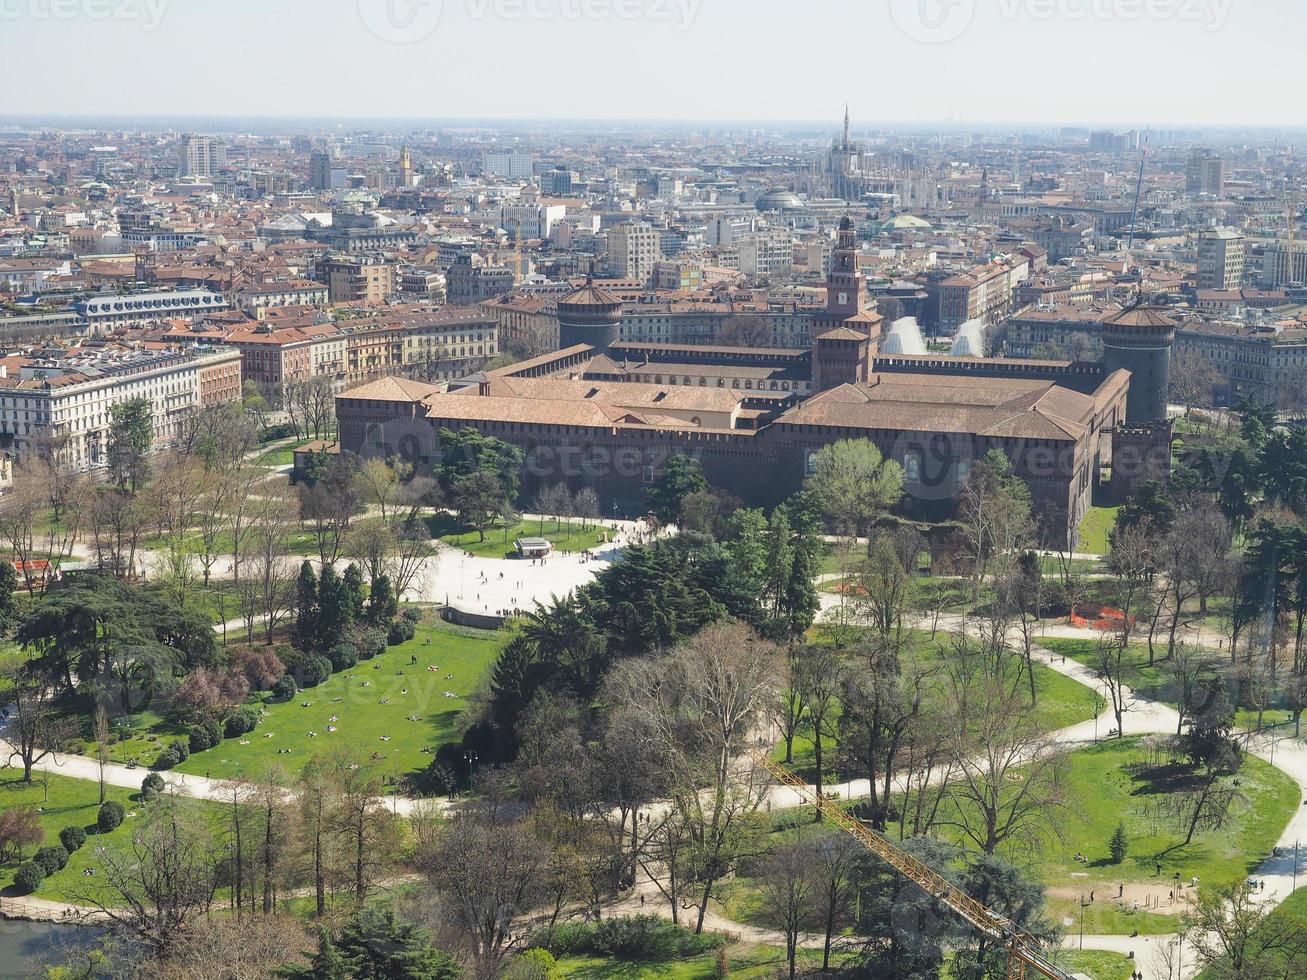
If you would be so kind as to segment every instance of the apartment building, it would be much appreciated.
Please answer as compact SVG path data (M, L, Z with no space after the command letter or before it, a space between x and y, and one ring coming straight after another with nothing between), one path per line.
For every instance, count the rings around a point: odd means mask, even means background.
M241 288L235 294L236 305L244 311L254 313L261 309L276 307L305 306L326 306L330 301L329 285L309 280L292 279L284 281L258 283Z
M183 422L202 407L240 399L242 353L227 347L196 346L159 351L100 344L81 349L72 355L49 358L20 358L16 371L0 366L0 445L20 459L42 441L51 440L59 447L67 466L86 471L106 464L113 407L134 398L147 398L153 406L155 447L170 445L181 433Z
M212 313L229 309L229 304L222 294L204 290L181 290L173 292L157 292L94 296L74 304L74 308L86 322L91 334L103 333L117 327L138 325L173 318Z
M656 264L662 257L660 232L647 222L629 222L612 227L608 233L608 247L607 264L610 275L619 278L648 282L654 274Z
M1243 283L1246 239L1241 233L1229 228L1219 227L1206 230L1199 235L1197 243L1197 288L1201 290L1239 290Z
M396 265L382 256L353 254L332 254L319 262L317 267L319 280L327 285L329 302L335 304L381 304L396 290Z

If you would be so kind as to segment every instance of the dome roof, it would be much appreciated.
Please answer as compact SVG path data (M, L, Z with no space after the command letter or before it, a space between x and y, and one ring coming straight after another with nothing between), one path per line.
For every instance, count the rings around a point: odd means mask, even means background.
M794 193L784 188L773 188L756 200L755 206L759 211L794 209L805 207L803 201Z
M559 300L559 307L615 307L620 308L623 302L610 292L594 285L592 279L588 279L586 285L565 297Z
M888 219L881 224L882 231L930 230L934 228L930 222L911 214L900 214Z

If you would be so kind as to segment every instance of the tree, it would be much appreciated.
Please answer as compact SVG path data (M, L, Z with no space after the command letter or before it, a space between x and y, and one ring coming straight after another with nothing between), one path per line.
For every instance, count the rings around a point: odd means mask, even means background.
M1246 882L1240 881L1201 892L1191 913L1184 918L1185 935L1203 975L1214 980L1274 980L1302 975L1307 969L1307 942L1297 918L1275 909L1274 904L1258 900Z
M816 876L812 873L813 847L806 839L800 837L781 842L763 863L759 877L761 912L768 922L780 929L783 936L790 980L796 976L796 959L801 930L810 915Z
M858 841L841 830L815 839L809 864L812 878L811 907L816 923L823 932L823 972L829 969L833 939L836 933L852 922L852 904L856 889L859 868L867 855Z
M357 762L346 753L330 757L338 794L330 826L346 867L345 877L356 902L363 904L372 888L376 887L383 870L393 858L398 842L398 823L380 799L383 784L381 776L374 765Z
M141 945L154 954L165 955L187 941L188 926L209 910L218 882L218 854L207 824L200 814L175 797L165 796L151 806L134 830L125 847L103 849L98 856L97 887L80 896L81 902L99 910L108 920L130 933Z
M839 706L839 696L844 674L842 658L838 652L827 646L813 646L806 649L798 659L797 667L798 673L797 684L803 692L807 707L807 726L812 735L815 767L815 791L819 797L823 794L825 740L836 736L836 716ZM820 823L823 814L818 808L814 818Z
M56 564L70 556L88 512L90 495L87 478L74 474L54 457L36 454L25 454L13 468L12 486L0 499L0 536L21 565L23 583L30 596L42 593L53 578L38 569L39 563Z
M898 463L884 458L878 448L868 439L838 441L823 447L814 457L811 488L835 534L850 536L862 536L886 510L898 503L901 496L904 476L902 468Z
M959 494L959 518L964 525L972 562L973 583L973 598L977 598L994 558L1000 558L1008 568L1033 537L1034 526L1031 514L1031 500L1029 488L1013 474L1010 462L1002 451L992 450L983 459L975 463Z
M1109 853L1113 864L1121 864L1125 859L1128 849L1128 841L1123 822L1119 822L1109 842Z
M7 863L21 862L25 850L42 842L44 838L44 832L40 820L40 814L35 806L9 806L0 811L0 861Z
M678 519L683 501L688 497L706 491L707 483L700 461L696 458L680 454L672 454L666 458L654 481L646 491L650 511L664 524L672 524Z
M342 545L354 518L362 510L362 495L359 488L356 467L351 457L334 454L330 459L322 475L311 483L302 484L298 491L302 519L308 523L317 543L320 561L325 565L334 564L340 554Z
M766 318L752 315L735 315L728 318L718 334L717 343L723 346L753 348L773 346L774 333L771 324Z
M1185 845L1190 844L1196 831L1201 827L1217 829L1224 825L1233 793L1225 790L1221 780L1236 774L1242 766L1243 754L1238 742L1231 734L1236 714L1223 684L1218 678L1205 685L1201 705L1192 711L1189 731L1181 737L1179 745L1195 774L1194 783L1177 796L1179 810L1186 825Z
M433 847L419 857L424 873L442 899L442 910L467 947L478 980L494 980L508 955L524 941L524 929L514 923L516 918L536 905L540 892L544 854L522 824L514 823L488 804L455 814Z
M463 526L477 531L481 542L485 542L485 533L497 520L504 519L511 510L511 502L500 479L492 471L484 470L464 476L457 477L451 485L451 502Z
M1174 357L1171 364L1169 397L1172 401L1185 407L1186 418L1190 415L1192 408L1213 406L1217 387L1226 380L1206 356L1196 351L1181 351Z
M707 626L664 661L628 661L614 680L612 695L622 704L644 720L655 735L676 817L689 835L684 852L688 877L699 886L697 932L701 932L715 886L733 870L745 841L744 818L758 808L768 782L756 766L739 764L741 755L753 736L753 729L773 701L780 664L780 651L739 623Z
M109 468L114 481L120 489L135 494L148 478L148 455L154 440L153 403L146 397L134 397L111 406L107 454Z
M1025 699L1001 672L979 671L965 675L953 667L950 675L953 703L965 707L956 720L952 740L956 778L952 790L951 813L941 822L956 829L987 855L993 855L1004 842L1017 838L1033 845L1050 830L1062 801L1061 778L1066 760L1023 703Z
M33 769L41 762L62 750L65 743L76 735L76 721L61 716L54 708L53 686L30 670L26 665L6 670L3 675L8 683L8 699L11 705L11 716L5 732L8 750L4 765L11 766L17 759L23 770L22 782L31 783Z
M334 944L351 978L363 980L458 980L462 972L455 961L447 954L432 945L431 937L426 931L411 924L398 921L393 906L387 902L362 906L342 929ZM319 974L313 973L314 980L318 980Z

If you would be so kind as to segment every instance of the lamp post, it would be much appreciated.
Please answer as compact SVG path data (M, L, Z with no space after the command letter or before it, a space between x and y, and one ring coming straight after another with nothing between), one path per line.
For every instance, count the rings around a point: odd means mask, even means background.
M475 771L475 765L478 760L478 756L475 751L469 750L464 753L464 759L468 766L469 770L469 790L474 779Z

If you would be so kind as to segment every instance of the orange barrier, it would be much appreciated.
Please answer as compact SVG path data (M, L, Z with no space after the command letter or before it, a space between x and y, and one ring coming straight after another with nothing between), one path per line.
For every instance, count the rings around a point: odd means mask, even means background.
M1083 613L1073 606L1070 616L1070 622L1074 625L1081 628L1091 628L1098 631L1106 632L1119 631L1126 625L1126 614L1121 610L1104 606L1094 610L1085 610ZM1135 617L1130 617L1130 626L1134 625Z

